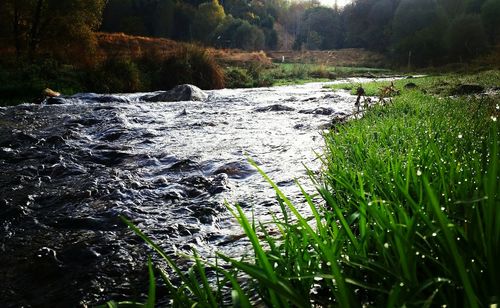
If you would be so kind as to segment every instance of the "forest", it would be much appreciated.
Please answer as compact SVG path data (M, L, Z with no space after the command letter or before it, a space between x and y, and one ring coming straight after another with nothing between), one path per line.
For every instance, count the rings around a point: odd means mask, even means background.
M384 53L398 65L430 66L453 62L463 62L489 51L499 43L500 27L500 2L496 0L358 0L342 8L321 6L318 1L252 0L213 0L209 1L191 0L69 0L64 2L52 0L5 0L0 3L0 49L14 51L18 57L49 56L71 62L81 58L82 46L86 54L91 54L95 41L93 35L95 31L123 33L142 36L167 38L221 48L237 48L247 50L325 50L347 48L362 48Z

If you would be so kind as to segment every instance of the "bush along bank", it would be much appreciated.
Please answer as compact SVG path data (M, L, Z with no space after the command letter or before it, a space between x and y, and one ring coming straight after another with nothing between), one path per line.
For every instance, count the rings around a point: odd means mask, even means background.
M149 55L139 59L132 60L125 57L110 57L100 63L96 63L92 66L76 67L69 65L64 65L54 60L48 59L30 63L21 60L17 63L0 66L0 105L8 105L39 101L44 88L51 88L66 95L70 95L80 92L88 92L109 93L142 92L161 90L169 90L179 84L193 84L203 89L219 89L225 86L224 71L206 49L193 45L186 45L178 48L169 55L163 58L159 56Z
M176 277L175 286L162 268L157 269L167 289L166 295L173 306L197 305L214 307L229 304L246 307L259 303L274 307L300 307L337 305L342 307L371 306L434 306L441 305L475 307L489 306L500 302L500 228L499 163L500 132L498 122L500 110L498 93L489 96L437 97L425 94L420 90L405 90L388 105L371 107L360 120L348 122L325 135L326 149L322 156L323 168L320 177L310 173L318 191L311 193L304 192L304 206L310 206L311 216L304 217L262 170L261 175L275 188L283 215L273 217L273 222L264 224L249 220L239 206L227 206L244 230L251 244L249 256L235 259L219 254L214 265L193 253L191 270L182 272L162 249L148 239L128 221L129 225L163 257ZM154 303L155 286L153 266L149 264L151 281L148 303ZM271 229L279 231L279 236L269 234Z

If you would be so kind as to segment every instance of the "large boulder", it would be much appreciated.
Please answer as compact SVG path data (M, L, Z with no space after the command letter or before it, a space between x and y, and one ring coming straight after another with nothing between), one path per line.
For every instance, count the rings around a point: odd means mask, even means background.
M179 85L168 91L157 92L157 93L143 97L143 100L149 102L164 102L187 101L203 101L207 99L208 95L203 91L199 88L193 85L187 84L182 84L184 85Z

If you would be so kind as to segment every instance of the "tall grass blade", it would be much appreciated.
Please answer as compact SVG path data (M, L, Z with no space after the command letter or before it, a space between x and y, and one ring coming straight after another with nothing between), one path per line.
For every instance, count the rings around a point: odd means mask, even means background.
M462 257L459 252L455 240L452 235L449 226L450 222L443 213L440 208L439 202L430 185L428 179L424 176L424 184L426 192L429 198L432 209L438 220L442 232L444 236L444 243L447 247L455 264L454 264L458 272L464 288L468 305L472 308L479 307L476 295L466 270Z
M155 277L151 258L149 255L148 259L148 263L149 283L148 298L145 307L148 308L153 308L155 307L156 295L156 286Z

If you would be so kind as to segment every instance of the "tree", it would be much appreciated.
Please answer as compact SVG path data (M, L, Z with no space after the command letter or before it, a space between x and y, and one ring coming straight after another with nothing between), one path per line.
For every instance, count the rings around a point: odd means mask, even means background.
M481 10L482 5L484 4L486 0L465 0L465 3L466 13L475 14L479 14Z
M406 60L416 65L432 65L441 60L445 54L444 41L446 30L448 26L448 21L445 11L433 0L422 0L418 1L408 0L402 0L395 12L393 23L393 33L392 38L393 54L395 58L402 62Z
M3 0L3 10L7 25L7 40L13 43L18 54L26 53L32 58L36 55L37 51L42 48L59 56L63 56L71 51L86 49L91 50L95 43L94 31L100 26L105 0L67 0L63 1L49 0Z
M30 26L28 22L32 15L31 10L33 3L29 0L9 0L0 2L0 45L5 48L14 47L17 56L19 57L26 48L28 39L27 35L29 31Z
M369 21L367 17L370 13L373 3L369 0L361 0L353 3L345 7L342 14L344 18L344 23L347 29L346 34L345 42L348 47L353 47L357 48L366 46L366 38L365 31L370 28L369 25Z
M264 48L266 38L264 32L258 27L249 23L248 21L230 16L216 29L213 42L217 47L230 48L237 48L247 50L260 50Z
M226 16L225 13L224 8L219 4L218 0L211 0L210 2L206 2L199 5L197 10L195 19L193 23L193 28L196 38L203 42L208 42L212 39L212 34L216 29L224 20Z
M152 35L159 37L171 37L174 30L174 16L175 6L172 0L159 0L157 4L153 13L152 24L152 30L151 28Z
M400 0L359 0L344 9L343 18L346 29L346 45L350 47L362 47L382 52L388 51L390 45L392 30L392 23L395 11Z
M174 16L176 12L176 7L173 0L108 0L104 12L103 24L101 30L109 32L123 32L128 34L161 37L171 37L174 32Z
M110 32L127 32L123 30L124 20L130 16L132 16L132 0L108 0L106 4L105 8L103 12L103 19L101 29L101 31Z
M484 27L489 36L490 42L493 43L500 42L500 0L487 0L481 8L481 16Z
M340 18L338 13L332 9L324 7L315 7L305 11L304 15L302 16L299 33L296 39L295 47L300 48L304 43L307 49L334 49L342 46L343 37L340 28Z
M454 56L455 59L461 60L472 58L480 54L486 50L487 46L487 38L479 15L473 14L469 14L467 15L463 15L458 17L453 20L450 26L448 36L450 54Z
M446 13L449 19L451 20L456 17L465 14L466 6L467 6L466 1L467 0L438 0L439 5L441 6Z
M95 47L96 43L94 33L100 27L102 20L102 13L105 4L105 0L67 0L63 1L51 0L37 0L42 6L39 16L39 28L33 38L36 44L40 44L45 48L52 48L52 46L58 46L62 49L57 51L60 55L64 55L66 51L81 51L83 48L90 52ZM33 50L34 52L39 45L34 45ZM33 27L37 23L36 19L33 23Z
M196 15L197 10L194 6L180 1L176 3L174 15L174 30L172 34L172 38L178 40L187 41L191 41L193 38L193 21Z
M263 31L257 27L252 25L246 21L243 21L239 27L237 28L233 38L237 48L248 50L259 50L264 48L265 42L265 37Z

